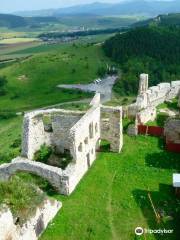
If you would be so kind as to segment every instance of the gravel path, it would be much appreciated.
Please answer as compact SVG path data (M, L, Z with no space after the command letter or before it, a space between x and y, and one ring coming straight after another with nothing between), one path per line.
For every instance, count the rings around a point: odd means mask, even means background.
M99 83L81 84L63 84L56 86L60 88L71 89L79 89L83 91L90 92L97 92L101 94L101 102L103 103L108 101L111 100L112 94L112 88L114 84L117 79L117 76L109 76L105 78L100 82Z

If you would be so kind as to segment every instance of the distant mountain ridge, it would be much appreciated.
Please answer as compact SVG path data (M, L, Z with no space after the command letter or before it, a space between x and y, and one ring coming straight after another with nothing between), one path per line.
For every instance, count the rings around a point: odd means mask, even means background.
M104 15L140 15L153 16L161 14L171 13L175 13L180 12L180 2L179 0L165 1L161 1L155 0L151 1L145 0L129 0L131 1L121 2L116 4L95 2L91 4L87 4L79 5L74 6L65 8L40 10L36 11L18 12L16 12L17 15L24 16L58 16L76 14L84 14L89 13L87 14Z
M180 26L180 13L173 13L175 14L170 14L158 15L157 17L149 19L144 21L140 21L138 22L133 24L132 26L135 27L149 26L153 25L160 26Z
M132 17L132 18L124 16L120 17L121 16L115 17L117 16L111 17L101 16L90 14L78 14L58 16L43 16L25 17L7 14L0 14L0 27L11 29L19 28L24 31L26 28L26 31L30 29L30 30L35 29L35 30L44 28L46 32L47 30L48 32L47 27L49 27L49 31L53 31L53 27L56 26L55 31L60 31L59 27L63 26L63 28L70 29L90 29L102 29L113 28L118 29L122 27L127 27L136 22L139 21L139 17Z
M54 23L58 22L58 19L55 17L24 17L8 14L0 14L0 27L6 27L11 29L14 28L30 26L32 26L36 24L49 23Z

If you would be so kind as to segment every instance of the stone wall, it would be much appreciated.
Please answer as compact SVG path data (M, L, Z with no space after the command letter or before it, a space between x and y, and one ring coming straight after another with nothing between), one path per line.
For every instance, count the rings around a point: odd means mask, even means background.
M154 107L148 107L142 110L137 113L137 123L139 124L143 124L149 121L154 121L156 118L156 108Z
M16 231L16 225L15 227L14 222L12 214L10 210L7 206L2 206L1 204L0 208L1 206L0 213L0 239L2 240L6 240L10 239L13 240L17 240L16 234L14 234ZM12 238L13 237L15 238Z
M69 149L69 142L70 144L69 136L71 127L82 117L83 113L79 111L69 111L61 109L52 109L48 110L41 110L28 113L24 116L23 128L22 149L22 156L29 159L33 159L34 153L40 149L40 146L44 144L49 145L56 147L60 151L64 152L64 149ZM49 128L44 124L43 120L44 116L50 119L50 124Z
M116 152L120 152L122 148L123 144L123 136L122 117L122 107L116 107L102 106L101 109L101 139L107 140L110 142L111 150L111 151Z
M11 213L10 209L5 206L2 206L4 210L0 210L0 239L3 240L37 240L42 233L46 228L48 224L55 216L61 207L62 205L61 203L55 200L52 200L46 199L42 205L42 206L37 208L35 215L29 219L26 223L23 224L23 226L17 225L15 225L12 213Z
M73 111L68 111L60 109L41 110L32 112L25 115L23 129L22 157L16 158L9 164L4 164L0 166L0 180L8 180L10 176L18 171L24 171L36 174L43 178L47 179L57 190L60 194L69 195L73 191L80 180L90 167L96 158L96 151L99 147L100 139L107 139L111 144L111 151L120 152L123 144L122 121L122 107L108 107L100 105L100 94L96 94L90 104L91 108L87 112ZM66 149L70 150L73 159L71 163L67 166L65 170L38 162L32 161L35 152L39 149L42 144L46 144L51 146L62 153ZM101 121L101 114L105 114L104 113L108 115L108 130L104 120ZM44 117L48 117L48 123L44 122Z
M52 187L53 185L57 191L61 193L62 189L64 192L63 187L63 185L61 184L63 176L63 170L59 168L50 166L39 162L29 160L24 158L18 157L14 159L13 159L11 163L4 164L0 165L0 181L7 181L10 177L10 176L15 174L16 172L23 171L35 174L47 180L51 183Z
M164 132L166 139L167 142L171 142L176 144L180 144L180 119L177 119L172 118L168 119L166 123L164 128Z
M128 117L131 118L135 118L137 113L139 113L139 114L143 120L141 121L144 123L150 120L152 115L152 119L154 118L155 108L160 104L166 101L168 101L178 96L178 95L180 91L180 80L174 81L170 83L161 83L156 86L153 86L148 88L148 74L141 74L140 76L139 89L137 98L135 103L128 106Z

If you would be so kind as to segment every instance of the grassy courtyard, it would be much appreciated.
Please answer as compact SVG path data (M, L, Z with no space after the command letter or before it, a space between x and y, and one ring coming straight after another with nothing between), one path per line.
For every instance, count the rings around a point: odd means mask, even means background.
M107 143L102 143L102 152L98 153L97 159L90 170L82 180L71 196L68 197L57 195L49 185L27 174L18 176L28 185L37 184L50 196L55 198L63 202L63 208L58 214L42 236L40 240L67 240L88 239L97 240L101 239L110 240L126 240L139 239L158 240L162 239L175 240L180 233L178 228L180 219L179 215L180 207L180 202L175 197L172 185L172 173L179 172L180 168L179 159L179 154L168 153L164 151L163 142L157 138L147 136L129 137L124 135L124 145L122 153L118 154L109 152ZM22 118L18 117L7 120L1 120L0 123L1 136L0 143L2 154L6 152L13 151L12 145L21 133L20 129ZM174 234L165 236L155 235L149 235L139 238L135 237L134 230L138 226L149 228L161 228L174 229ZM150 193L153 203L157 211L162 215L160 223L157 223L156 218L148 197L148 193ZM1 163L8 160L1 158Z
M179 234L179 219L180 202L175 198L172 186L172 173L179 170L179 155L165 152L162 147L162 143L159 139L151 137L139 136L136 138L132 138L125 136L125 142L123 150L121 154L111 153L107 151L108 146L104 145L103 152L99 153L96 161L92 168L81 182L74 193L69 197L64 197L56 195L54 196L63 202L63 207L53 222L48 228L41 238L41 240L46 240L50 239L55 240L97 239L118 240L146 239L150 240L161 239L176 239ZM174 234L165 236L148 235L140 238L135 237L134 230L137 226L149 228L165 228L174 230ZM148 198L148 191L158 211L163 212L163 217L158 225L152 207Z

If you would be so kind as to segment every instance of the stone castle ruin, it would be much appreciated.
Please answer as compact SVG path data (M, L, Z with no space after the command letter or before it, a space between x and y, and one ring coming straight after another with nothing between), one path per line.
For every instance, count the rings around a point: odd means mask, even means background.
M170 83L161 83L156 86L148 87L148 74L140 74L139 88L138 95L135 103L128 106L128 110L126 114L130 118L135 119L135 125L130 125L128 131L128 135L138 135L138 126L144 125L149 121L154 121L157 116L157 106L162 103L167 102L171 102L174 98L178 97L178 105L180 108L180 81L173 81ZM166 147L170 150L179 152L180 145L180 113L175 113L166 120L164 128L162 129L163 135L165 138L167 146ZM148 131L148 126L145 130Z
M100 147L101 140L107 140L110 144L110 150L113 152L121 152L123 144L123 135L122 116L127 116L135 120L135 124L131 130L132 135L137 135L137 124L142 124L155 119L157 115L156 108L159 104L177 97L180 91L180 81L173 81L170 83L161 83L156 86L148 87L148 74L141 74L140 78L138 95L135 103L128 106L126 111L120 107L113 107L101 105L100 100L100 95L98 92L93 98L87 111L75 111L60 109L37 110L25 114L23 123L22 146L22 154L10 163L0 165L0 181L8 181L11 176L19 171L23 171L35 174L49 181L60 194L66 195L70 195L74 190L81 179L91 166L96 158L97 151ZM41 208L37 208L36 215L21 227L15 225L11 211L5 207L0 213L0 237L3 236L3 240L8 239L17 240L21 239L32 240L36 240L61 207L63 205L56 201L46 200ZM58 154L68 153L72 160L63 168L40 162L35 161L36 154L43 145L50 147ZM164 132L168 141L180 144L180 118L169 118L166 123ZM180 105L180 95L179 97L179 107Z
M101 139L108 140L111 146L111 151L120 152L123 144L122 127L122 107L112 107L102 106L100 103L100 94L96 94L90 104L90 108L87 112L58 109L38 110L25 114L24 118L22 144L22 152L21 156L15 159L9 164L4 164L0 166L0 180L8 180L11 175L18 171L24 171L36 174L48 180L57 190L61 194L67 195L71 194L80 180L90 167L96 158L96 150L99 149ZM65 169L63 169L38 162L33 161L35 153L38 151L43 144L50 146L57 152L60 153L68 152L71 156L72 160ZM104 114L106 115L104 119Z
M96 158L96 150L99 149L101 138L110 142L111 151L116 152L120 152L123 144L122 125L122 107L109 107L100 105L100 94L96 94L90 104L89 110L85 112L79 111L71 111L60 109L39 110L27 113L24 117L22 143L22 152L20 157L13 159L11 163L0 165L0 181L8 181L12 175L19 171L23 171L35 174L49 181L60 194L67 195L71 194L83 176L88 170ZM50 222L61 208L62 204L55 200L47 199L40 208L38 207L34 216L32 217L22 226L14 224L14 220L10 209L5 206L0 212L0 239L4 240L8 239L17 240L37 240ZM49 165L38 161L34 161L34 157L36 153L44 144L53 148L56 152L61 153L68 152L72 159L65 169Z
M137 117L138 123L144 124L145 123L149 121L153 121L156 117L156 107L160 104L166 102L164 101L169 101L176 97L178 97L178 95L180 91L180 80L178 81L173 81L170 83L161 83L156 86L148 87L148 78L149 78L148 74L142 74L140 76L139 89L137 98L135 103L128 106L128 113L127 113L129 117Z

